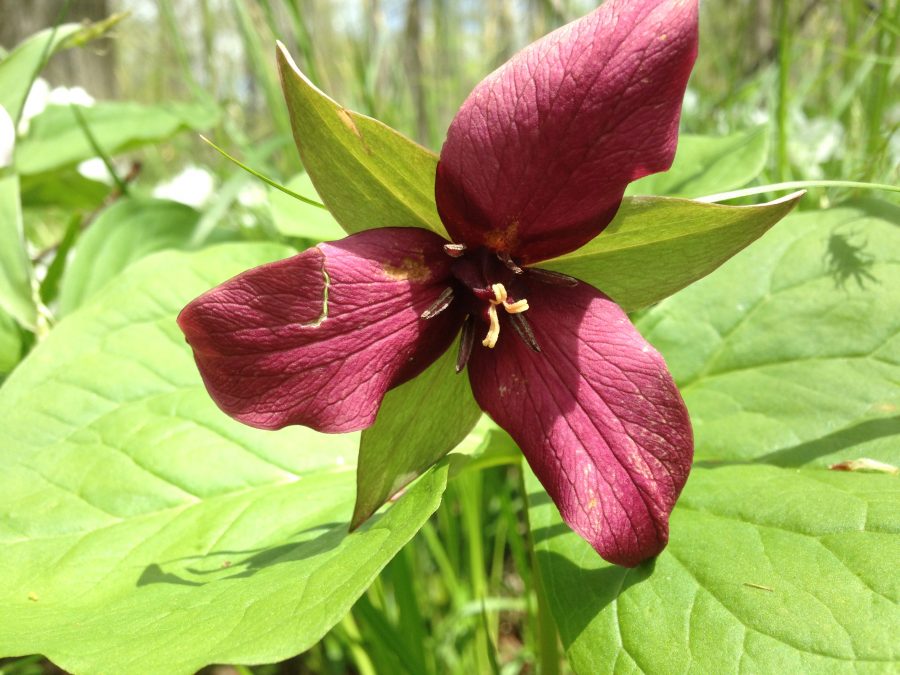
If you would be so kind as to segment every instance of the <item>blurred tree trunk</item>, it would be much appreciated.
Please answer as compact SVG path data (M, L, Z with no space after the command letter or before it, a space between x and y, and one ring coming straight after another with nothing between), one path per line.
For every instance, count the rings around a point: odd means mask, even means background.
M66 50L54 56L41 75L55 86L82 86L95 98L112 98L116 95L113 43L108 37L95 41L82 48ZM44 28L53 27L64 4L59 0L0 0L0 43L8 50L30 35ZM67 15L63 18L63 22L97 21L110 15L107 0L72 0Z
M421 5L420 0L408 0L406 23L406 43L405 64L414 103L416 127L416 140L425 145L429 144L430 129L426 93L423 80L422 51L421 46L422 24Z
M514 49L515 27L509 0L491 0L487 3L488 15L484 33L485 49L488 56L491 69L497 68L508 60L512 56Z

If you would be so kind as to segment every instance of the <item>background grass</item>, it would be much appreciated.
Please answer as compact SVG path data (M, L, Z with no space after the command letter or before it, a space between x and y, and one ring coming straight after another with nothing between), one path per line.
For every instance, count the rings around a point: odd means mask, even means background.
M454 113L474 84L523 45L595 6L584 0L118 0L109 9L133 12L115 31L116 73L120 98L141 101L210 100L225 112L212 137L227 149L282 182L300 170L273 64L273 41L284 40L302 69L324 90L345 105L379 118L437 151ZM830 178L896 184L900 165L900 103L898 99L900 0L708 0L702 4L701 51L684 106L683 130L719 136L760 124L770 125L773 142L763 182ZM501 452L494 467L461 473L450 485L441 509L333 631L314 650L273 666L212 668L218 673L470 673L566 672L553 631L543 614L528 548L519 466ZM143 170L136 184L150 186L191 163L210 167L222 188L240 171L194 137L182 136L142 153ZM45 672L48 665L33 658L0 664L3 675ZM826 205L854 196L848 189L817 189L805 205ZM238 206L217 215L225 226L240 219ZM262 222L259 236L271 236Z

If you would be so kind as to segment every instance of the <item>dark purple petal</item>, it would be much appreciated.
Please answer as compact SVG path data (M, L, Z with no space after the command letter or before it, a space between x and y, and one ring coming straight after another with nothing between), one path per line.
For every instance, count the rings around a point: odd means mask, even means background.
M506 316L494 350L476 346L468 368L476 400L517 442L566 522L592 545L605 560L630 567L660 552L668 541L668 517L687 478L693 454L692 432L686 408L661 356L639 334L616 304L588 284L571 287L531 284L526 315L542 351L534 352L512 329Z
M177 319L191 347L209 393L224 412L249 425L270 430L297 423L328 432L346 432L371 426L386 390L420 373L450 345L464 317L454 306L428 320L420 318L448 286L450 258L441 250L445 240L425 230L410 228L385 228L362 232L336 242L322 244L293 257L250 270L201 295L183 310Z
M436 196L439 213L454 241L506 252L525 262L534 262L567 253L586 243L607 225L616 212L627 184L645 175L668 169L674 156L682 97L697 51L697 0L609 0L593 13L558 30L526 48L475 88L451 124L437 171Z

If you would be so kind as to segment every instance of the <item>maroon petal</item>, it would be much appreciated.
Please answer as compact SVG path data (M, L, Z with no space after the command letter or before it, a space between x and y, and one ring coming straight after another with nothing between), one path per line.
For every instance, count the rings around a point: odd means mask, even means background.
M502 327L498 344L493 350L476 346L469 367L473 391L479 403L515 440L567 523L591 544L605 560L631 567L660 552L668 541L668 517L687 478L693 454L692 432L686 408L661 356L640 335L617 305L588 284L571 287L532 284L528 296L530 309L525 312L542 352L535 352L516 336L507 319Z
M614 216L628 183L645 175L668 169L674 156L682 97L697 51L697 0L609 0L593 13L554 32L528 47L475 87L450 126L437 171L436 196L439 213L454 240L507 252L528 263L546 259L577 249L600 232Z
M340 241L322 244L290 258L252 269L203 294L188 305L178 317L210 395L226 413L250 426L271 429L299 423L321 431L344 432L371 426L386 390L420 373L449 346L463 318L454 305L430 320L420 318L448 286L450 258L441 250L445 240L425 230L410 228L383 228L355 234Z

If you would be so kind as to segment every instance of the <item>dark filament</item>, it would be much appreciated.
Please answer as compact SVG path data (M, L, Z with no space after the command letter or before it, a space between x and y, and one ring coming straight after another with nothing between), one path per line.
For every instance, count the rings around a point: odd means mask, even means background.
M520 275L524 273L523 269L515 263L509 254L504 252L497 253L497 257L505 266L516 274Z
M540 353L541 349L537 341L533 331L529 323L522 313L510 314L509 317L511 324L518 335L533 351Z
M459 373L464 370L470 358L473 348L475 336L475 328L473 316L468 314L462 326L459 348L456 364L456 372Z
M432 319L443 311L452 303L454 292L452 287L447 287L433 304L421 314L421 319Z
M538 281L551 285L575 287L579 282L575 278L558 272L537 268L528 268L529 275Z

